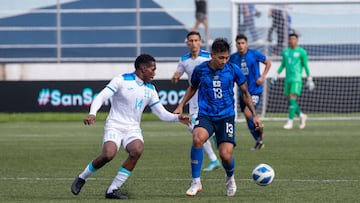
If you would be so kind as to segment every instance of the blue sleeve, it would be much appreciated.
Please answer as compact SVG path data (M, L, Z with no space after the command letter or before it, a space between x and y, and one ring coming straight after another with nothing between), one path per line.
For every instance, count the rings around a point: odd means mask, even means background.
M259 51L258 50L254 50L254 54L256 58L257 61L264 63L266 59L266 56Z
M241 68L240 70L239 66L233 63L232 64L235 76L235 82L240 86L246 82L247 82L246 78L243 74Z

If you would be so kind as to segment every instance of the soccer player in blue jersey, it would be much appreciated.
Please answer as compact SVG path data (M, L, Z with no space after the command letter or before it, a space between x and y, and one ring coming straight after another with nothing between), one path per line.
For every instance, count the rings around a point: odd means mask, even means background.
M187 41L186 43L189 48L189 53L188 53L181 57L178 64L177 69L173 75L172 80L173 83L177 83L181 76L185 73L187 74L189 83L190 84L191 75L195 67L196 66L205 61L210 60L210 53L204 50L201 50L201 37L200 32L192 31L187 34ZM204 143L203 147L205 154L209 157L210 161L207 167L202 170L206 171L211 171L220 168L220 163L215 154L212 148L210 140L208 140ZM198 112L198 98L197 93L189 100L189 111L190 117L193 125L189 126L189 131L192 132Z
M246 79L241 70L236 64L228 63L230 48L229 43L224 39L219 38L214 41L211 48L211 60L202 63L195 67L191 79L191 83L187 89L183 99L174 112L177 113L182 113L183 107L196 92L198 89L198 96L199 112L193 132L193 141L191 149L191 156L192 182L190 187L186 192L186 196L193 196L202 191L202 186L200 178L201 172L201 167L203 159L203 145L209 138L215 132L219 152L226 175L225 176L226 192L227 196L234 196L237 188L234 176L234 171L235 161L233 155L233 149L236 144L235 139L235 125L234 121L235 117L234 102L234 83L238 84L241 91L243 99L254 117L254 126L262 126L261 122L257 116L249 93L247 89Z
M252 99L252 101L256 109L261 101L261 97L263 89L262 85L268 72L270 68L271 64L270 60L263 54L260 51L248 48L248 44L247 37L242 34L238 34L235 40L236 42L237 52L231 55L229 61L238 65L247 79L248 89ZM264 135L263 128L257 128L254 124L252 114L242 99L240 91L239 93L239 103L241 111L243 112L249 129L256 143L254 147L250 148L254 151L264 148L263 138L264 140ZM265 68L261 74L259 63L265 64Z
M160 102L158 94L155 88L151 83L155 75L156 65L155 60L151 55L145 54L140 54L135 61L135 72L120 75L112 79L108 84L96 97L91 105L89 114L83 121L85 125L91 125L95 123L97 112L105 101L112 97L112 105L104 127L103 148L101 154L88 164L82 172L76 177L71 186L71 192L75 195L79 194L88 177L90 176L106 164L113 159L121 146L125 149L128 154L127 158L119 169L112 183L105 192L105 198L110 199L128 199L127 195L120 192L119 188L124 184L131 174L143 152L144 146L144 141L140 126L141 117L144 109L148 104L154 114L164 121L173 122L179 121L190 126L190 121L188 116L174 114L167 111Z

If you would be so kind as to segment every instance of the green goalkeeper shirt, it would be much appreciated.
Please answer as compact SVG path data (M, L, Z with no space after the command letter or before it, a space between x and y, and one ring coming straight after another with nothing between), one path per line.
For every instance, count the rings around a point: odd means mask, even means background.
M283 50L282 55L282 59L281 64L277 71L279 75L283 70L285 67L285 82L301 82L302 80L302 76L303 68L305 68L306 75L309 76L310 74L308 66L308 60L307 53L304 49L300 47L296 47L295 49L287 48Z

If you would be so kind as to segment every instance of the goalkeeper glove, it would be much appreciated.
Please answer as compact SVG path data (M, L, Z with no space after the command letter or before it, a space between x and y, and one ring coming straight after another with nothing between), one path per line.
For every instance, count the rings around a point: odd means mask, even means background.
M310 75L307 79L306 84L306 89L310 91L314 90L315 89L315 85L311 76Z
M270 79L270 83L273 85L275 85L277 80L277 75L274 76Z

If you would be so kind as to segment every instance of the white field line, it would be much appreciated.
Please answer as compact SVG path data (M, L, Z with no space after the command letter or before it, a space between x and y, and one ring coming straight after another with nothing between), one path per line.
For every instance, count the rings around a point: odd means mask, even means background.
M276 179L273 181L280 182L300 182L321 183L327 183L356 182L360 182L360 179L323 179L325 180L317 179ZM25 177L0 177L0 181L71 181L75 179L73 178L55 178ZM134 178L135 180L148 181L189 181L192 179L187 179L167 178L163 178L159 179L155 178ZM108 181L113 179L107 178L88 178L88 181ZM219 181L223 181L223 179L204 179L203 182L212 181L216 182ZM242 181L252 181L252 179L237 179L235 180Z

